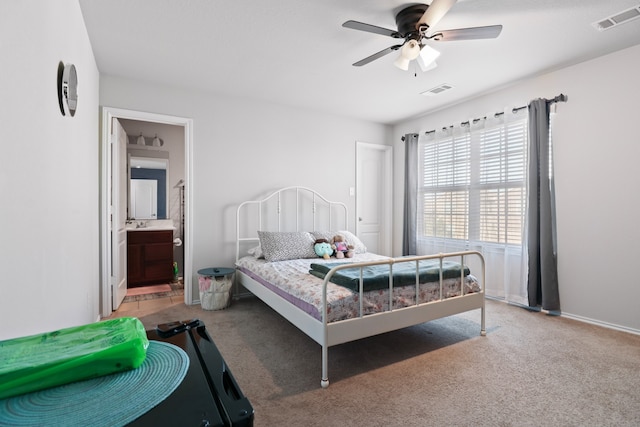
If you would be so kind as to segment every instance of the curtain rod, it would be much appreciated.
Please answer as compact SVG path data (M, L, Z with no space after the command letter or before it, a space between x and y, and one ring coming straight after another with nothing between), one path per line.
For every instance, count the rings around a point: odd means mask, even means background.
M549 105L557 102L566 102L568 99L567 95L561 93L557 96L552 99L546 101ZM529 107L527 106L516 107L512 108L512 113L516 113L521 110ZM485 115L484 117L473 119L474 124L481 120L487 119ZM498 117L506 113L503 112L496 112L493 117ZM470 124L470 121L460 122L460 126L465 126ZM443 131L454 127L454 125L449 125L451 126L446 126L442 128ZM425 135L436 132L436 130L425 131ZM404 142L404 137L402 139Z

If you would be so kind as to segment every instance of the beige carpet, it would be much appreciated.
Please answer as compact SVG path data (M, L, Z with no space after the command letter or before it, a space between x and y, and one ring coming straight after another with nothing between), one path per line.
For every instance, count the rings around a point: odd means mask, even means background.
M137 314L148 329L167 321L197 317L203 320L236 379L254 407L256 426L587 426L639 426L640 421L640 336L610 330L560 317L554 317L487 300L487 337L479 336L479 310L334 347L329 349L329 389L320 389L321 363L320 346L258 300L250 297L232 303L225 311L204 311L198 306L175 305L159 311L151 308Z

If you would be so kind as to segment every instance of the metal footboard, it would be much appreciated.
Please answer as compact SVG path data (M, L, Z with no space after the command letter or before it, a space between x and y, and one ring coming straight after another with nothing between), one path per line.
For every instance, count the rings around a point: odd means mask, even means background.
M476 251L463 251L451 253L443 253L432 255L403 257L377 261L350 263L333 267L326 275L323 281L323 297L322 320L323 325L322 360L322 370L321 385L324 389L329 386L328 371L328 347L352 339L335 338L332 334L351 335L341 330L343 325L349 329L359 329L360 331L354 339L363 338L413 325L479 308L481 312L481 323L480 336L486 336L484 295L485 291L485 261L481 253ZM360 278L359 283L359 318L346 321L328 322L327 287L335 273L348 269L358 269ZM363 304L364 298L364 287L363 268L377 265L389 265L389 305L386 311L365 316ZM416 276L416 289L414 305L395 309L393 302L393 290L394 286L393 269L393 264L415 262ZM419 261L435 259L440 260L439 297L438 301L430 301L420 302ZM443 260L460 257L460 295L446 298L443 292ZM481 292L465 293L465 258L475 255L480 261L480 272L474 274L480 281ZM380 321L376 320L381 316L387 316L394 312L399 314L391 319ZM443 304L446 306L438 308L437 304ZM421 313L415 314L415 310Z

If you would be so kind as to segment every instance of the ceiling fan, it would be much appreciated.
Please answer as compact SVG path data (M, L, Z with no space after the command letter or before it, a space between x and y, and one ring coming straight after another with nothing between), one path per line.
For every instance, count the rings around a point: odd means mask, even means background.
M437 31L431 31L439 21L451 8L458 0L433 0L430 5L422 4L411 5L401 10L396 16L397 31L384 28L373 25L351 20L344 22L343 27L387 36L398 39L405 39L402 43L384 49L353 64L353 66L363 66L394 51L400 49L400 55L393 64L403 70L408 70L410 61L417 60L422 70L426 71L435 67L435 59L439 56L439 52L426 44L427 41L448 41L495 38L499 36L503 25L497 25L467 28Z

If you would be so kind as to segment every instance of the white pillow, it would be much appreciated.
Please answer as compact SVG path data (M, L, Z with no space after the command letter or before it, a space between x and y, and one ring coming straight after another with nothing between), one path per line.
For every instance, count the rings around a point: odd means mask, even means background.
M348 231L344 230L342 231L338 231L337 234L343 235L347 243L354 246L354 253L366 253L367 249L363 242L354 234Z
M259 243L259 245L248 250L247 253L257 259L264 258L264 255L261 247Z
M260 240L260 245L266 261L279 261L292 259L309 258L316 258L317 256L314 251L314 247L315 240L311 233L305 232L276 232L258 231L258 235Z
M331 241L335 236L339 234L343 236L348 245L353 245L355 253L366 253L367 249L363 242L356 236L352 233L343 229L342 231L314 231L311 233L315 239L319 239L323 238Z

